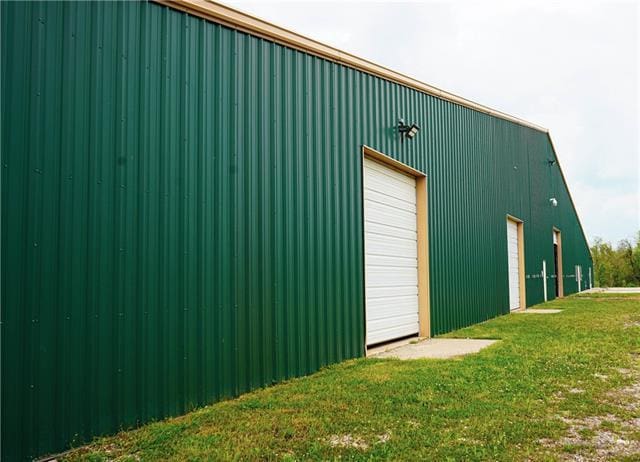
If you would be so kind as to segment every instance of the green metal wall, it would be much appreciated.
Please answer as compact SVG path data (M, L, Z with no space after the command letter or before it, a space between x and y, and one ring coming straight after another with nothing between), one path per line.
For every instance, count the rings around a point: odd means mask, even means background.
M2 460L23 459L65 449L69 444L170 415L284 379L313 372L324 365L364 354L361 147L364 143L428 174L432 333L439 334L508 312L506 213L525 220L527 304L542 301L541 260L552 262L552 226L562 229L565 273L576 265L591 266L588 250L557 165L547 165L553 152L547 135L158 5L145 3L2 2ZM401 143L394 129L400 116L423 127L415 139ZM574 293L577 284L567 276L564 293ZM548 205L552 195L558 198L558 208Z

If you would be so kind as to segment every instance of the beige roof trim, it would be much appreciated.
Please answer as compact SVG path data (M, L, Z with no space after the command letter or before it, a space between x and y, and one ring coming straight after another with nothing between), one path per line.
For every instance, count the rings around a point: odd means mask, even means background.
M205 0L152 0L158 3L204 18L231 28L264 38L277 43L309 53L414 89L427 94L524 126L547 133L546 128L477 103L427 84L405 75L375 64L371 62L286 29L221 4Z

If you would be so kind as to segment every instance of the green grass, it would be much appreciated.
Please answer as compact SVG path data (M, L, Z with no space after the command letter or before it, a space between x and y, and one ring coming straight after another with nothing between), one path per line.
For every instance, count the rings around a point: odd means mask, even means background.
M447 337L500 338L499 342L477 354L451 360L423 360L411 361L359 359L328 367L315 374L244 395L239 398L205 407L189 414L102 439L69 453L64 460L282 460L316 459L465 460L557 460L575 453L596 454L595 449L564 439L572 429L567 419L585 419L595 416L610 416L598 426L579 428L576 433L587 442L599 431L613 431L635 444L640 440L638 428L630 429L623 423L639 417L637 408L623 406L611 393L638 382L640 347L640 297L570 297L541 306L565 310L555 315L527 314L509 315L448 334ZM640 460L640 453L620 454L619 460Z

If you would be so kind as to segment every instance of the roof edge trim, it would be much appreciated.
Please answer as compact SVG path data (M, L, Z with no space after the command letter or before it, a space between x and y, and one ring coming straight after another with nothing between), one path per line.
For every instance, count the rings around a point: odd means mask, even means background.
M291 48L317 56L402 85L430 95L477 111L543 132L548 134L548 129L519 118L491 108L438 88L335 48L227 6L206 0L150 0L152 1L252 35L260 37Z

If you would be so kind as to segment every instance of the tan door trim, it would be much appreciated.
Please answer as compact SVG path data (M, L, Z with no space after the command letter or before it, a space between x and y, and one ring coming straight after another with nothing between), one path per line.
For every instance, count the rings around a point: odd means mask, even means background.
M417 237L418 283L419 325L419 337L430 337L430 310L429 263L428 218L428 203L427 178L425 174L370 147L363 145L362 150L362 156L376 161L414 177L416 181ZM366 330L365 332L365 352L366 350ZM365 317L366 315L366 296L365 298Z
M526 284L525 263L524 240L524 221L512 215L506 214L507 221L511 221L517 224L518 242L518 250L519 266L518 270L519 276L519 291L520 307L516 311L521 311L526 309Z
M553 231L556 235L557 239L558 251L558 264L556 270L556 282L558 285L558 298L564 298L564 282L562 256L562 234L560 229L553 227Z

